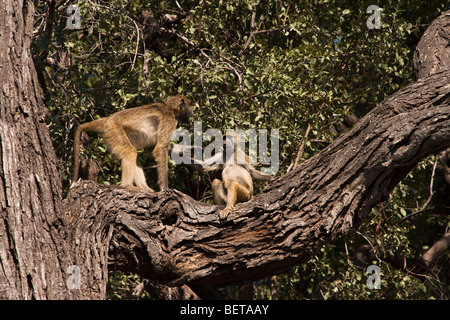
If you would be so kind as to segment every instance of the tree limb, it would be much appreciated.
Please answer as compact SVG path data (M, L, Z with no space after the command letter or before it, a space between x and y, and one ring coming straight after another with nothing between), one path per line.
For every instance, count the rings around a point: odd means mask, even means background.
M423 261L427 267L430 267L444 252L450 248L450 232L448 232L429 249L425 253L422 258Z

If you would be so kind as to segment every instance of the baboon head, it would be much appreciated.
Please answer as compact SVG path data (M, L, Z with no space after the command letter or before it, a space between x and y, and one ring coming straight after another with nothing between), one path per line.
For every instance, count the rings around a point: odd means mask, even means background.
M193 112L190 106L190 99L182 95L178 95L168 99L165 103L167 105L173 110L175 117L178 122L187 123L189 122L191 117L193 116Z

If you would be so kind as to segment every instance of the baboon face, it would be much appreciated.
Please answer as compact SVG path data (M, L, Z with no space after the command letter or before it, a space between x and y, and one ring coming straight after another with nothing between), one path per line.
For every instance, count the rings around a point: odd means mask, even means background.
M193 115L193 112L190 106L190 99L182 95L178 95L169 99L166 103L166 104L170 105L173 110L174 110L175 118L176 118L178 122L186 123L190 123L190 119Z
M185 99L181 99L180 102L179 106L180 112L179 121L183 123L188 123L190 122L190 118L194 115L192 110L190 106L190 100L186 98L186 102Z
M226 134L223 135L223 139L224 147L227 149L233 149L233 151L236 147L240 147L242 142L241 136L237 133L232 131L227 131Z

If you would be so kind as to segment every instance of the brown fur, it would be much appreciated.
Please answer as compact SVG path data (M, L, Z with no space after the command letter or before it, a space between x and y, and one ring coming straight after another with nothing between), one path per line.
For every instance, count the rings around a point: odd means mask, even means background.
M196 164L201 166L203 171L209 171L222 169L222 180L216 178L213 182L212 187L215 205L226 205L225 208L219 211L219 220L226 220L228 215L234 208L234 204L249 201L253 194L253 182L252 177L256 179L268 181L273 179L274 177L263 173L257 170L251 165L250 160L243 150L239 148L240 136L232 132L228 132L224 137L224 149L235 150L232 156L234 161L227 161L225 150L223 153L223 163L209 165L207 159L203 162L196 161Z
M120 111L110 116L80 125L75 132L74 143L74 170L72 182L77 182L79 175L79 166L80 136L83 131L94 131L102 133L103 138L109 150L114 157L121 161L122 173L121 186L153 192L152 188L148 187L143 169L137 157L137 149L144 149L147 156L153 155L157 161L158 175L158 183L161 191L168 189L168 148L171 140L171 136L176 127L177 121L187 122L193 115L190 105L190 100L184 96L180 95L169 98L165 103L155 103Z

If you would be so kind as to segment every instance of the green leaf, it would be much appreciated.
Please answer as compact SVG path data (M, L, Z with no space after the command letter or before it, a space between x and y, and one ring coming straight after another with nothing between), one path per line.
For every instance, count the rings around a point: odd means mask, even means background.
M407 213L405 209L401 207L400 210L401 215L404 217L408 214Z

